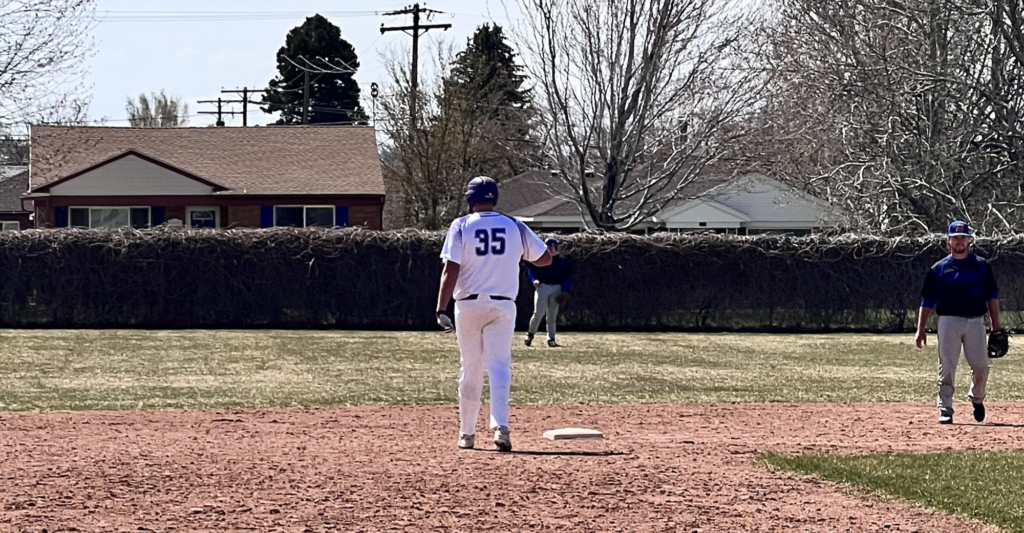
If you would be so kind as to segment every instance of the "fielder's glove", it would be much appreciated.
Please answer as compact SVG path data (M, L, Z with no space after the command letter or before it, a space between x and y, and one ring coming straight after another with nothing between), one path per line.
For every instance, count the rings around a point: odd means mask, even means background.
M558 294L555 299L558 304L558 305L563 306L568 302L568 294L563 292L559 294Z
M1001 329L990 331L988 338L987 349L989 358L1000 358L1006 355L1008 351L1008 333Z
M438 325L443 328L446 333L454 331L455 327L451 319L444 310L440 310L436 312L436 317Z

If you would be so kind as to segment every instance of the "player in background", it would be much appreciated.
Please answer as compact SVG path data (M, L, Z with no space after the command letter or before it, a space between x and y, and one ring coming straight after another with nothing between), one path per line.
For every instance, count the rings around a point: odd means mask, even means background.
M552 348L560 346L556 343L556 330L559 308L566 303L573 276L573 265L568 259L559 253L558 242L555 238L548 238L545 242L553 259L550 265L542 267L528 265L528 275L536 290L534 303L535 309L529 325L525 342L525 346L531 346L542 320L546 319L547 345Z
M552 259L543 241L520 221L494 210L498 199L498 186L490 177L477 177L469 182L465 195L471 213L454 221L448 231L441 254L445 264L441 275L436 315L438 324L447 331L455 330L460 353L459 398L460 434L458 446L463 449L474 448L476 423L481 405L484 371L488 374L490 386L490 429L494 431L494 444L499 451L507 452L512 450L509 426L509 401L511 381L511 345L513 341L516 313L515 298L519 290L519 263L522 258L538 266L550 265ZM445 311L453 296L455 300L454 324Z
M988 313L993 331L1000 331L999 292L996 280L990 263L970 251L970 233L967 223L955 220L948 228L947 245L950 254L929 268L921 292L922 299L915 342L919 349L927 342L926 324L933 311L938 316L937 331L938 359L938 402L940 424L953 424L955 375L962 349L972 373L971 386L967 396L972 405L974 419L979 423L984 421L986 414L984 403L990 366L987 350L984 317Z

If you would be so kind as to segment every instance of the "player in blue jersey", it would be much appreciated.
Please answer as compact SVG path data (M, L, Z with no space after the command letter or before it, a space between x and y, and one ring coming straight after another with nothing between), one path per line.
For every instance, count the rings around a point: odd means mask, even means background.
M480 408L484 373L486 369L490 386L490 429L494 431L494 443L498 450L507 452L512 450L509 426L509 400L511 381L511 345L513 341L516 315L515 298L519 290L520 259L542 266L551 263L551 257L542 240L521 222L494 210L498 199L498 187L490 177L476 177L468 183L466 194L471 213L454 221L448 231L441 254L445 264L441 277L436 316L440 326L449 331L454 328L460 352L459 399L460 433L458 446L466 450L474 447L476 423ZM454 322L445 313L452 296L456 300Z
M545 242L553 259L550 265L541 267L533 265L528 265L528 275L536 290L534 303L535 309L529 325L528 331L525 341L525 346L531 346L533 340L542 320L546 319L547 343L549 347L558 347L556 340L556 329L558 313L561 305L565 304L571 284L573 273L573 266L567 258L559 254L558 241L553 238L548 238Z
M953 402L955 374L962 348L966 360L972 371L972 384L967 398L972 402L974 419L979 423L985 420L984 404L989 368L984 314L989 315L993 332L1000 329L998 293L997 283L990 263L970 252L970 233L966 222L954 221L948 228L947 246L950 254L932 266L927 273L921 293L922 298L915 341L918 349L927 343L926 324L933 311L938 315L938 402L940 424L953 424Z

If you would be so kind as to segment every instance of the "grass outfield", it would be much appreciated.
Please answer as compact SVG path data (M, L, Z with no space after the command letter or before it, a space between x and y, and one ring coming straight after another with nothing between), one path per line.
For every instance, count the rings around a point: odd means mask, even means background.
M455 403L458 355L454 336L435 333L280 331L94 331L0 330L0 411L156 408L192 408ZM934 398L935 349L916 350L909 335L631 334L571 334L560 337L566 348L524 347L518 332L513 355L514 403L768 401L802 402L923 401ZM989 397L999 401L1024 399L1024 359L1011 350L1010 356L993 362ZM965 393L970 369L962 362L957 376L959 401Z
M1024 451L1007 452L973 452L922 454L892 454L845 457L838 456L806 455L792 457L773 454L766 455L764 459L770 465L803 474L813 475L836 482L858 485L875 493L898 497L930 507L962 515L999 527L1008 533L1024 533Z

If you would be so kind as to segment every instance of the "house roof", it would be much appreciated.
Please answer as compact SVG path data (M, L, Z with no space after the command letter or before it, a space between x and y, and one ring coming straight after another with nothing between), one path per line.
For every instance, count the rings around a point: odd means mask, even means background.
M34 188L65 178L131 150L144 154L194 176L229 188L231 194L355 194L384 195L384 188L374 129L366 126L278 126L235 128L215 127L153 128L34 126L31 130L31 183Z
M0 175L0 212L23 212L20 197L28 189L28 172L26 168L21 167L20 172L16 174L10 173L5 169Z
M54 181L39 185L33 188L31 192L48 192L52 187L74 179L82 175L124 158L131 156L137 157L147 162L161 167L187 178L209 186L218 191L226 190L227 188L217 183L210 181L140 152L130 149L126 151Z
M529 217L562 216L580 216L580 210L571 198L572 194L565 182L547 170L532 170L502 181L499 186L501 193L499 209L510 216ZM666 205L663 212L684 204L713 188L729 181L728 176L712 172L706 172L699 175L695 180L684 187L678 196Z

